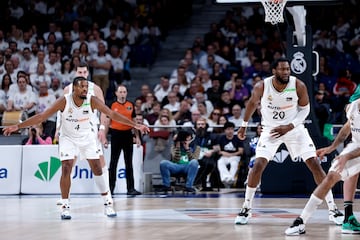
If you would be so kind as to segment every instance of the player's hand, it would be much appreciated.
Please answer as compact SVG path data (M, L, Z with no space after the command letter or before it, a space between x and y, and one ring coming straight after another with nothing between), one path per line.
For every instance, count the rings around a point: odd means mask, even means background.
M325 148L321 148L317 150L316 149L316 154L320 159L321 160L323 159L325 155L331 153L331 149L328 147L323 147Z
M241 140L245 140L246 136L246 129L248 128L244 127L240 127L237 133L238 138Z
M103 143L103 145L107 144L107 139L105 135L105 131L103 130L99 130L98 133L98 138L102 145Z
M334 169L338 174L342 174L341 173L344 169L346 163L348 159L347 158L345 154L344 155L340 155L334 158L336 159L333 160L337 161L337 164L335 168Z
M270 133L272 137L278 138L284 135L288 132L293 129L293 126L287 125L281 125L279 126L278 126L271 130Z
M12 135L10 134L19 130L19 127L16 125L12 125L10 126L6 127L3 129L3 133L5 136L9 136Z
M146 134L150 132L150 130L147 126L139 124L136 124L134 128L138 130L143 134Z

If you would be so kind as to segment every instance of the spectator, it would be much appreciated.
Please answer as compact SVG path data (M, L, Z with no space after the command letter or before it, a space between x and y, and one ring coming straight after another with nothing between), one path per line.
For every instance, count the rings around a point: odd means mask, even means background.
M223 115L220 115L219 119L218 120L218 124L217 124L219 127L214 128L213 132L218 134L221 135L219 134L224 134L225 130L224 132L224 127L225 123L229 122L228 121L227 117Z
M170 117L164 114L165 115L160 114L159 119L155 122L153 131L150 135L155 141L154 145L154 149L156 152L160 152L164 151L168 144L168 140L173 130L173 128L169 127L170 123Z
M7 107L7 111L24 111L27 113L28 117L35 115L36 107L36 97L33 91L28 89L27 86L27 81L25 77L23 76L19 76L17 81L18 87L18 91L11 91L9 95L9 98Z
M161 110L161 106L159 102L155 101L154 101L152 105L152 112L150 113L145 113L142 111L140 112L144 113L145 117L145 118L149 123L150 125L154 125L155 123L159 118ZM141 99L137 99L137 101L139 100Z
M51 84L48 92L56 97L56 99L59 98L59 97L64 95L64 91L62 87L60 79L57 77L53 77L51 81Z
M146 97L146 101L143 103L141 107L141 111L146 115L150 114L151 112L152 114L153 108L152 110L153 104L156 100L153 94L154 93L148 92L150 93L147 93Z
M207 124L207 120L204 118L199 118L196 122L195 130L196 130L194 142L193 140L190 145L193 149L195 145L196 146L200 146L199 165L200 166L195 182L197 184L201 184L201 191L212 191L212 187L207 185L208 182L210 182L210 176L216 168L218 155L217 156L218 148L213 148L216 142L216 135L212 135L208 130L209 125Z
M43 112L49 108L56 100L56 98L54 94L48 92L48 86L46 82L41 82L39 85L39 92L37 100L36 110L36 114L42 113ZM51 138L54 138L56 127L56 114L54 114L46 120L42 124L43 131L46 136L51 136Z
M150 89L149 85L147 84L143 84L141 87L141 91L140 89L141 95L136 98L137 99L141 99L142 103L145 103L146 101L147 94L151 92Z
M8 74L4 74L2 78L1 84L1 88L0 91L2 92L1 95L2 95L1 98L5 103L5 108L6 108L9 96L10 89L10 85L12 84L11 76Z
M240 105L238 104L234 104L236 105L233 105L231 112L232 112L232 116L229 117L228 120L233 123L234 123L235 127L236 128L237 128L242 125L243 119L241 115L242 113L241 109L242 110Z
M91 64L90 64L93 69L93 73L92 78L94 83L98 85L102 89L104 96L106 96L108 88L109 88L109 74L111 67L111 58L109 54L105 52L107 51L105 44L101 41L98 45L98 52L93 55L92 56L91 60Z
M170 91L168 95L167 94L167 98L169 102L169 103L164 106L163 108L169 109L173 116L174 115L179 111L180 107L180 103L178 98L175 92Z
M110 81L111 82L117 85L121 84L123 81L123 77L124 63L122 59L121 58L121 52L118 46L114 45L112 45L110 49L110 54L111 68L109 73L109 77Z
M219 79L215 78L213 78L212 81L212 87L207 90L206 93L208 100L214 105L212 106L217 106L219 105L222 92L222 90Z
M39 91L40 83L44 82L48 85L46 86L50 86L51 82L51 77L47 74L46 73L46 68L44 63L39 63L37 66L37 71L34 73L30 75L30 79L31 85L35 88L33 89L37 92Z
M24 140L24 145L51 145L52 143L52 138L49 136L43 133L43 128L41 124L38 125L30 128L29 129L29 137L25 139Z
M75 76L75 72L72 64L70 59L63 61L61 68L61 70L59 76L58 76L61 80L61 86L64 88L70 84L71 82L72 84L73 79Z
M160 79L160 83L155 86L154 91L153 91L155 96L157 100L157 101L162 102L164 98L164 97L168 96L168 95L171 90L170 84L169 81L169 77L165 75L162 75Z
M174 117L173 117L175 121L176 121L178 125L181 125L185 123L186 122L191 121L191 114L192 116L190 109L190 105L187 100L182 100L180 103L179 111L175 113Z
M185 192L195 193L196 191L193 187L194 181L198 171L199 164L197 159L199 158L200 148L199 146L189 147L192 140L192 135L190 132L182 130L177 133L174 137L174 142L171 148L171 160L162 160L160 163L160 170L162 178L163 183L164 191L171 191L170 180L171 175L180 174L184 174L186 177Z
M230 187L235 181L239 163L240 163L241 157L244 151L243 145L242 141L237 138L234 133L234 129L235 125L231 122L225 122L224 127L225 135L220 136L218 140L218 144L220 149L219 153L220 157L218 161L218 168L220 175L221 181L226 187ZM228 170L227 165L230 165Z

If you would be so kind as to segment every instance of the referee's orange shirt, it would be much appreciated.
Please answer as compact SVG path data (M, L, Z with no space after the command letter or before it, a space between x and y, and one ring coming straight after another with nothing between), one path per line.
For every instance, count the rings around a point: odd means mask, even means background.
M134 120L133 119L135 116L134 106L132 102L127 101L123 104L117 101L111 105L111 109L114 111L119 113L126 117L130 120ZM117 130L124 131L133 129L132 128L132 127L121 123L111 119L110 124L110 128Z

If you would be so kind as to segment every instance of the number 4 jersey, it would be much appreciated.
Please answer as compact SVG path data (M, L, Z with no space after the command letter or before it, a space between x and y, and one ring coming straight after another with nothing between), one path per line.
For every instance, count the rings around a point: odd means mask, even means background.
M82 139L87 140L89 133L95 132L95 126L91 122L91 117L93 113L90 102L91 96L92 95L88 94L86 99L85 99L83 104L79 107L73 102L72 94L65 94L66 101L66 105L61 115L62 119L61 120L61 130L60 128L61 135L69 137L75 139Z

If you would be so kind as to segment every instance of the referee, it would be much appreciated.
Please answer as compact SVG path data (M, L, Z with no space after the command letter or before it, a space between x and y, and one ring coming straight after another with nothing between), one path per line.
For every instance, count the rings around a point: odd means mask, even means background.
M124 154L124 159L126 171L127 195L141 195L141 193L134 188L134 180L132 159L133 157L133 137L135 133L135 142L139 147L141 143L138 131L128 126L113 120L111 120L110 123L111 147L111 157L109 169L109 178L110 190L113 195L116 184L117 174L117 167L120 154L122 149ZM127 90L125 86L119 85L115 93L117 100L111 106L112 110L121 114L132 120L134 119L136 115L133 103L127 100Z

